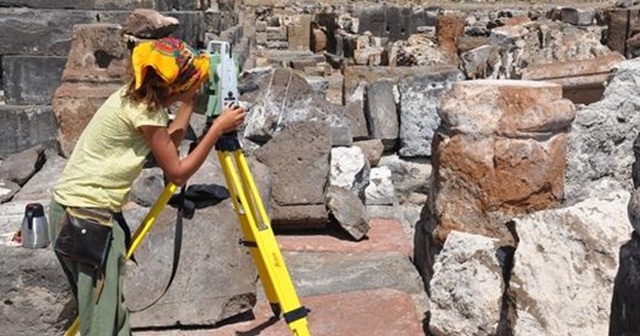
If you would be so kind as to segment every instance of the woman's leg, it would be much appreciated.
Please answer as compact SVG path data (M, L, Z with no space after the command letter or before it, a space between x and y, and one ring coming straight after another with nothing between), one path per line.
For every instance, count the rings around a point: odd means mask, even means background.
M102 286L96 277L90 270L81 268L78 284L79 292L79 306L82 332L82 336L103 336L107 335L120 336L130 336L128 312L124 304L122 288L125 262L125 252L124 233L118 224L113 222L113 236L104 271L105 276Z
M114 221L112 240L105 267L103 283L101 283L96 275L95 271L86 266L71 261L56 254L70 283L77 302L81 333L84 336L96 335L101 336L130 336L130 332L128 312L124 305L122 286L124 276L125 254L124 233L118 224ZM49 225L49 231L52 243L57 238L64 220L65 207L52 200L50 208Z

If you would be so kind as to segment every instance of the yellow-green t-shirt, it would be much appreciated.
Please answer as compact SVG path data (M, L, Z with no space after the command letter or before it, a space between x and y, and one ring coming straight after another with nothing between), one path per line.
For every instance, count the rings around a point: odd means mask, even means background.
M151 150L138 127L143 126L166 126L168 122L168 114L166 109L154 112L148 112L145 105L132 105L122 98L126 89L123 87L111 95L97 111L82 133L61 176L53 188L53 196L55 201L66 206L91 207L105 208L118 212L126 202L133 183L141 172L144 161Z

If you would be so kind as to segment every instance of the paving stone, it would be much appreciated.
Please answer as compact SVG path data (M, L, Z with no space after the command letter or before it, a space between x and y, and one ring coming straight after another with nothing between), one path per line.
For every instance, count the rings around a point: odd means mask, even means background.
M423 336L422 323L422 315L417 312L410 295L401 291L390 289L382 288L378 289L337 294L302 297L301 302L305 307L311 310L307 318L310 335L317 336L389 336L395 335L412 336ZM154 331L134 332L134 336L220 336L243 335L278 336L291 335L291 331L283 319L274 321L269 304L263 301L258 303L253 311L255 316L252 320L229 324L218 328L182 331Z
M282 251L311 252L350 252L354 253L377 252L400 252L407 256L411 256L412 250L410 239L404 232L400 224L393 220L381 219L373 219L369 222L371 227L363 241L356 242L349 238L347 234L342 232L334 232L303 235L277 235L277 239Z

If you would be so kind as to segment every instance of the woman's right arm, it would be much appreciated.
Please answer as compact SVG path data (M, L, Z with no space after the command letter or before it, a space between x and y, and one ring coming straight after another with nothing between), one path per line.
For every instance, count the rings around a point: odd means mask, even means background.
M179 186L184 184L201 166L204 162L212 149L223 134L233 131L244 121L245 111L239 107L227 108L215 121L199 143L184 159L180 160L176 145L173 143L166 127L154 126L142 126L140 128L146 140L149 145L158 165L164 172L168 179L175 184Z

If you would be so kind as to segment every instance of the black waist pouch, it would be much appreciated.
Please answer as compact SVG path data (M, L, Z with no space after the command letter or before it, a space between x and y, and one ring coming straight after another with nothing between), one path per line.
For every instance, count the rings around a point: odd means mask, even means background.
M102 269L105 264L112 238L112 221L113 215L109 210L94 208L74 208L70 207L66 209L65 220L54 245L55 252L67 259L83 264L95 269Z

